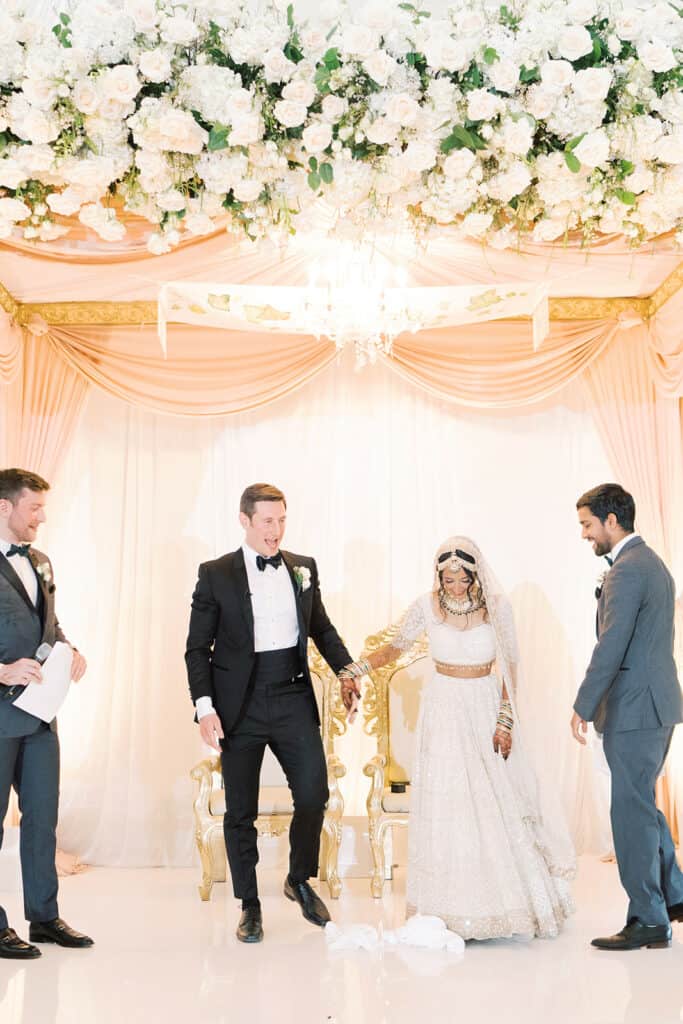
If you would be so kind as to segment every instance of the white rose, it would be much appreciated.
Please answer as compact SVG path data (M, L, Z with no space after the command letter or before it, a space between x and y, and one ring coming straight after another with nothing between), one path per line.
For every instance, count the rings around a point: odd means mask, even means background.
M16 189L21 184L26 181L29 176L25 167L15 157L7 157L3 159L0 157L0 186L12 189Z
M435 33L424 43L423 50L429 66L435 70L445 70L452 73L464 70L470 63L473 53L473 47L464 45L459 41L452 38L447 30L444 34Z
M633 41L637 39L643 31L645 27L642 11L632 8L627 8L618 15L615 22L615 28L618 35L622 40L629 41Z
M478 89L472 91L467 94L467 108L468 118L473 121L490 120L496 116L502 108L502 101L492 93L485 89Z
M500 135L501 147L505 152L524 157L532 146L535 128L535 124L530 118L521 117L517 120L507 117L501 128Z
M322 29L315 27L308 27L301 31L301 40L302 46L305 52L310 55L319 56L325 52L328 45L325 33Z
M147 240L147 248L150 253L154 255L162 255L170 252L171 246L165 235L155 231Z
M46 110L51 108L57 97L57 92L52 82L44 79L25 79L22 85L22 90L25 97L30 104L37 109Z
M400 190L401 186L400 180L394 175L387 173L380 173L376 181L375 190L378 194L385 195L390 195Z
M253 99L252 94L247 90L242 88L238 88L231 91L227 97L225 105L230 120L233 120L244 115L252 113L252 107Z
M183 221L183 225L189 234L196 236L205 235L213 232L216 227L215 223L210 216L202 212L193 212L186 215Z
M388 54L382 50L378 50L363 59L363 66L371 78L379 85L384 87L398 66L397 62Z
M558 94L562 92L572 84L575 76L574 70L572 66L568 61L562 60L548 60L543 63L540 70L542 83L546 91Z
M279 122L286 127L298 127L305 121L308 111L305 104L284 99L276 103L274 107L274 113Z
M635 194L651 190L654 186L655 179L652 171L645 164L638 164L632 173L628 175L624 181L624 187Z
M322 101L322 115L324 119L330 123L337 123L345 113L348 108L348 104L346 100L333 94L327 94Z
M114 99L125 105L131 102L137 95L141 86L136 69L130 65L119 65L104 72L100 78L100 86L105 100Z
M316 96L316 91L315 86L311 82L301 79L297 79L289 82L283 89L282 92L283 99L294 103L303 104L308 107L313 103Z
M567 20L573 23L585 24L597 16L597 5L596 0L568 0L566 14Z
M80 112L86 115L93 115L98 109L100 97L95 81L89 78L78 81L74 87L72 97L73 103Z
M119 122L131 112L132 108L130 104L124 104L115 97L107 97L101 96L100 103L98 109L98 115L107 120Z
M319 153L325 150L330 144L332 140L332 130L329 124L318 122L310 125L304 130L302 140L304 148L310 153Z
M683 123L683 92L676 89L672 89L663 95L657 106L660 113L665 119L675 124L679 124Z
M492 224L493 218L491 214L485 213L470 213L464 219L462 223L462 228L465 235L472 237L479 237L483 236Z
M265 77L267 82L272 83L283 82L288 80L296 69L296 64L287 58L281 48L274 47L268 50L263 57L263 64Z
M177 189L168 189L167 191L157 194L155 200L158 207L163 210L169 212L178 212L186 208L187 204L187 199L185 195Z
M262 137L264 126L260 116L255 113L250 113L238 116L233 119L229 139L230 144L234 146L248 146L258 141Z
M384 112L388 119L404 127L408 127L414 124L418 117L420 108L416 101L412 97L406 93L390 94L385 104Z
M257 200L261 192L263 187L262 183L257 180L251 179L246 179L234 185L233 190L234 196L241 202L251 202Z
M156 28L158 17L155 0L126 0L124 7L125 12L134 22L136 30L142 33L152 33Z
M197 123L192 115L185 111L177 109L171 109L163 115L159 128L159 140L161 149L195 155L200 154L208 140L208 134Z
M173 15L162 20L161 27L162 38L167 42L174 45L185 46L193 42L199 36L199 29L192 19L181 15Z
M430 144L418 141L411 141L408 145L403 155L404 162L411 171L420 172L430 169L436 163L437 155L435 148Z
M478 34L483 30L485 23L483 16L477 11L465 11L459 14L457 24L458 32L467 35L474 35Z
M160 48L142 52L139 58L139 64L140 72L150 81L157 83L161 83L170 79L172 71L171 61L168 52Z
M607 45L609 53L613 56L617 56L621 52L622 46L622 42L616 34L617 33L611 33L607 39Z
M558 39L557 48L560 56L570 61L574 61L579 59L592 51L593 47L592 39L589 32L582 26L570 26L563 29Z
M556 93L547 89L541 85L535 84L527 91L526 105L528 112L538 120L545 120L553 112L557 99Z
M443 163L443 170L446 177L452 180L457 180L465 177L474 165L477 158L473 152L464 148L450 153Z
M378 48L379 38L379 32L365 25L352 25L346 27L342 34L342 48L348 53L361 57L369 56L372 52Z
M19 222L24 220L30 216L31 210L26 204L19 200L5 197L7 198L0 198L0 219L13 222Z
M60 132L57 122L42 111L31 108L23 118L21 124L15 126L15 131L19 137L30 141L36 144L42 144L52 142L59 136Z
M489 195L505 203L524 192L531 182L531 175L527 166L520 161L515 161L508 170L491 178L488 183Z
M670 164L679 164L683 163L683 130L680 129L670 135L661 137L655 145L653 154L654 158L663 163Z
M376 145L383 145L392 144L396 139L398 128L396 124L385 117L379 117L372 122L366 129L366 136L369 141Z
M60 215L69 217L78 212L78 211L84 203L92 200L92 196L85 190L73 186L69 186L61 192L51 193L47 198L47 202L51 210L55 213Z
M565 221L552 218L543 218L534 227L532 238L533 242L538 243L545 243L553 241L565 233L567 226Z
M653 41L638 46L638 55L642 63L648 70L660 73L668 71L677 66L678 62L675 57L671 48L660 41Z
M505 58L496 61L491 65L487 67L487 74L489 79L497 90L501 92L513 93L519 81L520 68L515 62Z
M605 67L601 68L589 68L578 71L575 76L573 83L573 90L579 102L595 102L604 100L608 93L612 82L612 74L610 68Z
M589 167L596 167L606 163L609 157L609 140L604 129L598 129L585 135L579 144L574 148L573 152L582 164Z

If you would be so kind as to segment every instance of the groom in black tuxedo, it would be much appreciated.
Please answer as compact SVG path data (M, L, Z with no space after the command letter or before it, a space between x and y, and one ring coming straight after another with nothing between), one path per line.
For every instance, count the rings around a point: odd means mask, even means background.
M264 937L256 877L259 776L266 745L270 747L286 774L295 805L290 830L290 865L283 892L299 904L306 919L322 927L330 918L326 907L307 881L317 875L321 828L328 795L326 762L319 728L320 722L307 661L309 635L336 674L353 660L327 615L321 597L315 560L280 550L286 522L285 494L270 484L253 484L242 493L239 519L246 535L240 549L201 565L193 598L186 652L190 691L204 741L221 752L226 799L224 834L235 896L243 901L237 935L241 942L259 942Z
M49 724L13 705L28 683L41 682L41 667L35 656L40 645L67 642L56 616L51 562L31 545L45 519L45 495L50 485L37 474L18 469L0 470L0 846L2 842L2 828L12 786L18 794L21 817L20 847L25 913L30 924L28 944L9 926L4 909L0 906L0 958L31 959L42 955L33 942L48 942L71 948L92 946L92 939L70 928L58 915L57 898L58 882L55 864L59 782L59 745L55 720ZM78 681L86 670L85 658L73 649L72 680Z

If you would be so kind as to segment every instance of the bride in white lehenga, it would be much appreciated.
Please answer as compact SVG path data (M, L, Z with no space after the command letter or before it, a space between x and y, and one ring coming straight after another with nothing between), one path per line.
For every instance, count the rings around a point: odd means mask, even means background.
M556 937L572 907L569 883L575 869L573 848L558 814L545 807L521 738L514 699L519 661L511 607L476 544L464 537L450 537L436 553L433 591L419 598L406 613L395 640L349 668L355 678L395 659L426 631L435 670L423 693L417 729L410 813L407 894L408 912L437 916L464 939L487 939L518 935ZM350 704L355 686L354 678L341 679L345 703Z

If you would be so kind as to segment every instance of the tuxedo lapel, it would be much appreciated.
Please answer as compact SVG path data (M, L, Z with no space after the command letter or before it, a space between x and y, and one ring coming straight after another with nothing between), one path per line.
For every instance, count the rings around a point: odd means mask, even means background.
M240 548L235 553L233 567L233 580L238 603L242 610L253 644L254 632L254 621L249 582L242 549Z
M301 599L302 593L301 585L294 571L293 561L290 554L281 550L283 561L288 571L291 580L295 595L295 600L300 637L306 637L307 631L303 611Z
M37 613L37 609L33 604L19 576L14 570L6 557L0 555L0 573L22 598L32 612Z
M38 601L36 609L40 615L44 631L48 616L48 603L51 597L47 583L42 573L38 572L38 566L40 563L37 555L31 548L29 551L29 558L38 582Z

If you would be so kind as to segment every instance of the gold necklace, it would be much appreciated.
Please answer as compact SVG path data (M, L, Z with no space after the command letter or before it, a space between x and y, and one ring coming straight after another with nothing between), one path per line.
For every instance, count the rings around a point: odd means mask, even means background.
M474 601L469 597L463 600L459 600L448 595L444 589L440 588L438 597L441 610L445 613L449 613L458 616L468 615L484 607L481 599Z

